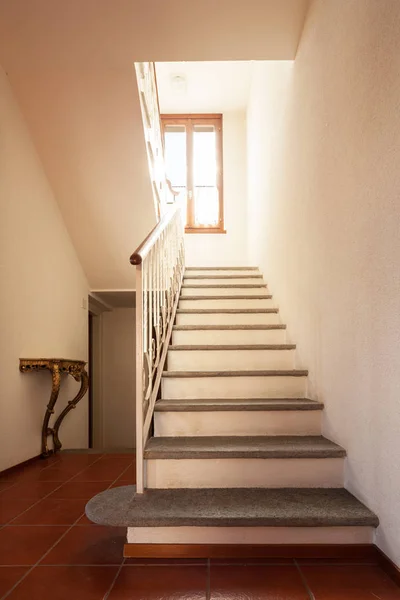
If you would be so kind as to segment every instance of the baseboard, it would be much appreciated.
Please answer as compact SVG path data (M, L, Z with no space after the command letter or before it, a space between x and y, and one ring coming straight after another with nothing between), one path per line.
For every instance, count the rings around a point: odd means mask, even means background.
M2 471L0 471L0 476L10 475L11 474L15 471L27 466L39 460L44 460L40 454L33 457L6 469Z
M375 546L378 564L396 584L400 587L400 570L383 551L379 548Z
M124 557L129 558L237 558L268 558L317 559L370 560L377 563L379 559L376 547L372 544L343 544L331 545L327 544L293 545L232 545L210 544L206 545L188 544L124 544Z

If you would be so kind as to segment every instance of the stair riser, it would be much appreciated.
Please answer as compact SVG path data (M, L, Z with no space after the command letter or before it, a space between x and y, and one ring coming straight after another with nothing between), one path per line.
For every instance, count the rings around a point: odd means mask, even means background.
M222 277L218 278L201 279L191 278L189 276L185 276L183 283L188 286L192 285L197 286L203 286L228 285L250 285L265 284L265 283L262 277L250 277L246 278L242 277L236 278L231 277L227 278Z
M303 411L223 411L195 412L155 412L155 436L173 437L208 436L225 436L294 435L298 436L309 435L321 435L321 411Z
M373 544L373 527L358 526L340 527L128 527L127 540L129 544L230 544L241 545L245 544L254 545L286 545L323 544L329 545L344 544Z
M250 296L267 295L270 293L266 287L236 288L219 287L215 288L203 286L205 287L182 287L181 293L181 297L190 296L229 296L233 295L238 296Z
M307 396L307 377L275 376L241 376L229 377L203 377L183 378L167 377L162 379L162 399L202 399L225 398L298 398Z
M173 371L224 371L247 370L284 369L294 369L295 350L207 350L170 350L168 354L168 370Z
M181 298L179 302L179 308L186 309L222 309L226 308L237 309L254 309L273 308L274 306L273 299L263 298L259 299L237 298L230 299L226 298L210 299L204 299L186 300ZM210 294L212 297L218 294ZM193 296L198 296L198 294L193 294ZM230 295L234 296L237 294L232 294Z
M172 345L193 345L232 344L236 345L273 344L284 344L286 340L286 329L280 329L248 330L232 329L218 330L174 330L172 336Z
M343 487L343 476L344 458L313 459L291 458L284 459L278 458L265 459L249 458L213 458L211 459L147 459L147 487L153 489L204 488L243 488L247 487L270 488L309 488L316 487L320 488Z
M198 276L217 276L221 277L225 275L226 276L231 276L238 275L236 276L254 275L258 275L262 273L257 269L215 269L212 268L204 270L191 270L185 269L185 277Z
M280 324L280 318L278 313L215 313L209 314L205 313L183 314L178 313L176 319L176 324L179 325L259 325Z

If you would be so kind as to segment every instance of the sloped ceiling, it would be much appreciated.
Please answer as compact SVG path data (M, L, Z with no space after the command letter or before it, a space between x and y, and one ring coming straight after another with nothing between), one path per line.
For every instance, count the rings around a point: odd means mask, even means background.
M129 256L154 225L155 219L134 70L134 61L294 59L309 0L0 0L0 63L6 71L27 123L91 287L98 289L129 289L134 287L134 270L129 264Z

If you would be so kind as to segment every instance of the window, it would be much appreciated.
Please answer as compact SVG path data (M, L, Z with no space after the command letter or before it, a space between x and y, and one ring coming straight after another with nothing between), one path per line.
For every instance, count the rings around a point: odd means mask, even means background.
M181 192L186 200L187 212L186 226L185 231L189 233L224 233L223 208L222 136L222 115L203 115L161 115L163 129L167 178L175 190Z

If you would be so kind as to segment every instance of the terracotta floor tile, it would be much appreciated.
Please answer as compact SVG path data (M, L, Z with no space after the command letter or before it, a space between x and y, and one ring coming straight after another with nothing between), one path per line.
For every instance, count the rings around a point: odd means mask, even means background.
M37 502L37 499L31 498L32 499L9 498L2 498L0 495L0 525L4 525Z
M50 527L40 526L7 526L0 530L0 565L34 565L43 555L60 537L67 529L67 527L49 526Z
M90 527L84 527L74 526L67 534L53 549L44 559L43 564L50 565L76 565L121 564L123 560L123 549L126 539L126 528L116 528L96 526Z
M112 482L122 475L129 465L121 463L116 460L109 463L109 462L102 464L99 462L89 467L74 477L74 481L105 481Z
M92 497L109 487L109 482L83 482L71 481L63 485L53 493L50 497L55 498L71 498L88 500Z
M229 566L211 566L210 582L211 600L222 599L237 600L245 598L249 600L310 600L307 591L295 566L248 566L233 565Z
M28 525L72 525L83 514L86 502L86 500L78 499L69 499L47 498L37 504L13 521L13 525L21 524Z
M19 580L26 572L28 569L28 567L8 567L0 567L0 597L6 594Z
M3 491L1 495L1 499L10 498L32 498L39 499L49 494L61 485L59 482L38 481L23 481Z
M304 575L311 590L315 596L316 600L336 600L340 599L363 600L373 600L377 598L380 600L400 600L400 590L396 585L379 567L368 565L363 566L349 565L345 566L301 566L301 570Z
M76 566L78 567L36 567L16 588L9 597L10 600L38 600L48 598L52 600L102 600L110 587L119 568L117 567Z
M108 600L160 600L173 600L202 600L206 598L207 580L207 570L206 566L170 567L166 566L144 567L124 566L121 571L111 592Z

